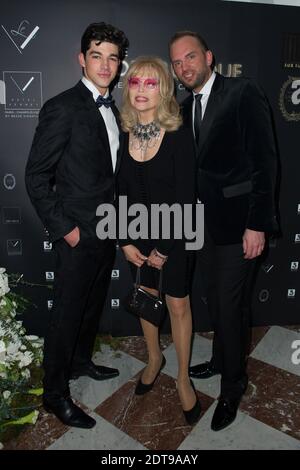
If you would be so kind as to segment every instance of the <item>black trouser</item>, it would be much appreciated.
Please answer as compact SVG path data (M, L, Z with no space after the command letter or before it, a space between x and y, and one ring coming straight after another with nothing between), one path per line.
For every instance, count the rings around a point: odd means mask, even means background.
M251 307L251 294L255 271L256 259L248 260L244 258L242 244L224 245L216 245L206 232L204 247L199 252L199 263L207 297L209 312L211 316L214 330L213 353L212 361L213 365L222 374L221 387L221 395L230 398L236 398L242 395L245 386L247 382L246 367L246 357L249 335L249 326Z
M90 362L92 355L94 342L98 331L99 320L103 307L109 286L115 257L115 241L107 240L103 241L96 238L86 237L81 231L81 240L75 248L71 248L63 239L54 244L57 259L54 288L54 301L50 320L46 334L44 350L44 394L69 396L69 387L68 383L71 371L77 369L81 366Z

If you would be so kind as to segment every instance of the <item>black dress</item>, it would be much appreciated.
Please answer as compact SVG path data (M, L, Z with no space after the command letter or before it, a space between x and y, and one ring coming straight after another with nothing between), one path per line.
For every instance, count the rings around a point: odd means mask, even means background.
M135 203L141 203L145 205L150 213L151 205L164 203L171 205L175 203L180 204L196 204L196 191L195 186L196 174L195 170L196 166L194 148L190 133L187 129L181 128L174 132L165 132L159 149L152 159L142 162L137 161L130 155L128 147L129 141L129 134L126 135L123 155L118 177L118 196L127 196L128 207ZM149 239L140 239L134 240L130 238L118 240L121 247L130 244L135 246L147 257L154 247L162 254L169 256L163 267L163 292L174 297L184 297L189 294L194 257L193 252L185 249L185 239L174 239L174 220L170 217L170 239L163 239L160 228L158 239L151 239L151 221L148 217ZM148 267L145 262L141 270L141 285L157 289L159 272L156 268ZM136 266L130 263L134 280L136 273ZM128 217L129 222L136 217Z

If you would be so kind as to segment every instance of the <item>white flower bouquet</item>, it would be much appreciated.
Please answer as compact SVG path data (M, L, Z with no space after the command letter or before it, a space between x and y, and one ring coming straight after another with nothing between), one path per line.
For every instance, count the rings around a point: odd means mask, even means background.
M42 357L42 340L36 336L31 335L27 335L22 321L18 320L18 315L26 303L30 303L17 294L11 292L9 285L9 280L5 268L0 268L0 431L9 424L24 424L28 422L34 423L39 413L33 409L36 407L32 395L38 395L42 393L40 386L40 380L37 382L32 379L32 371L41 365ZM30 394L26 402L26 406L20 406L20 399L17 398L24 394ZM38 389L33 387L39 385Z

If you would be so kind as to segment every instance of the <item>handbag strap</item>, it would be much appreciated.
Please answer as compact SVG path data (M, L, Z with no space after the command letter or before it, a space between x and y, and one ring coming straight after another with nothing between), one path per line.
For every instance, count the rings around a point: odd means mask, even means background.
M161 269L160 272L158 286L158 297L161 301L162 299L162 285L163 269ZM135 290L137 290L140 286L140 272L141 268L139 266L137 269L135 285Z

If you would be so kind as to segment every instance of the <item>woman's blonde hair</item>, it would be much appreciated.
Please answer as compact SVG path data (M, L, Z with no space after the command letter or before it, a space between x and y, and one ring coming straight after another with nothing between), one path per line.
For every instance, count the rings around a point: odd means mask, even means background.
M130 131L138 122L138 116L137 112L132 106L129 99L129 92L128 81L132 76L136 76L142 72L150 73L151 75L159 80L159 90L161 99L156 111L155 121L167 131L174 131L178 129L182 123L182 119L180 115L180 109L174 95L174 81L171 73L166 65L159 57L153 56L140 56L132 62L124 78L123 93L123 104L121 114L122 127L124 131Z

